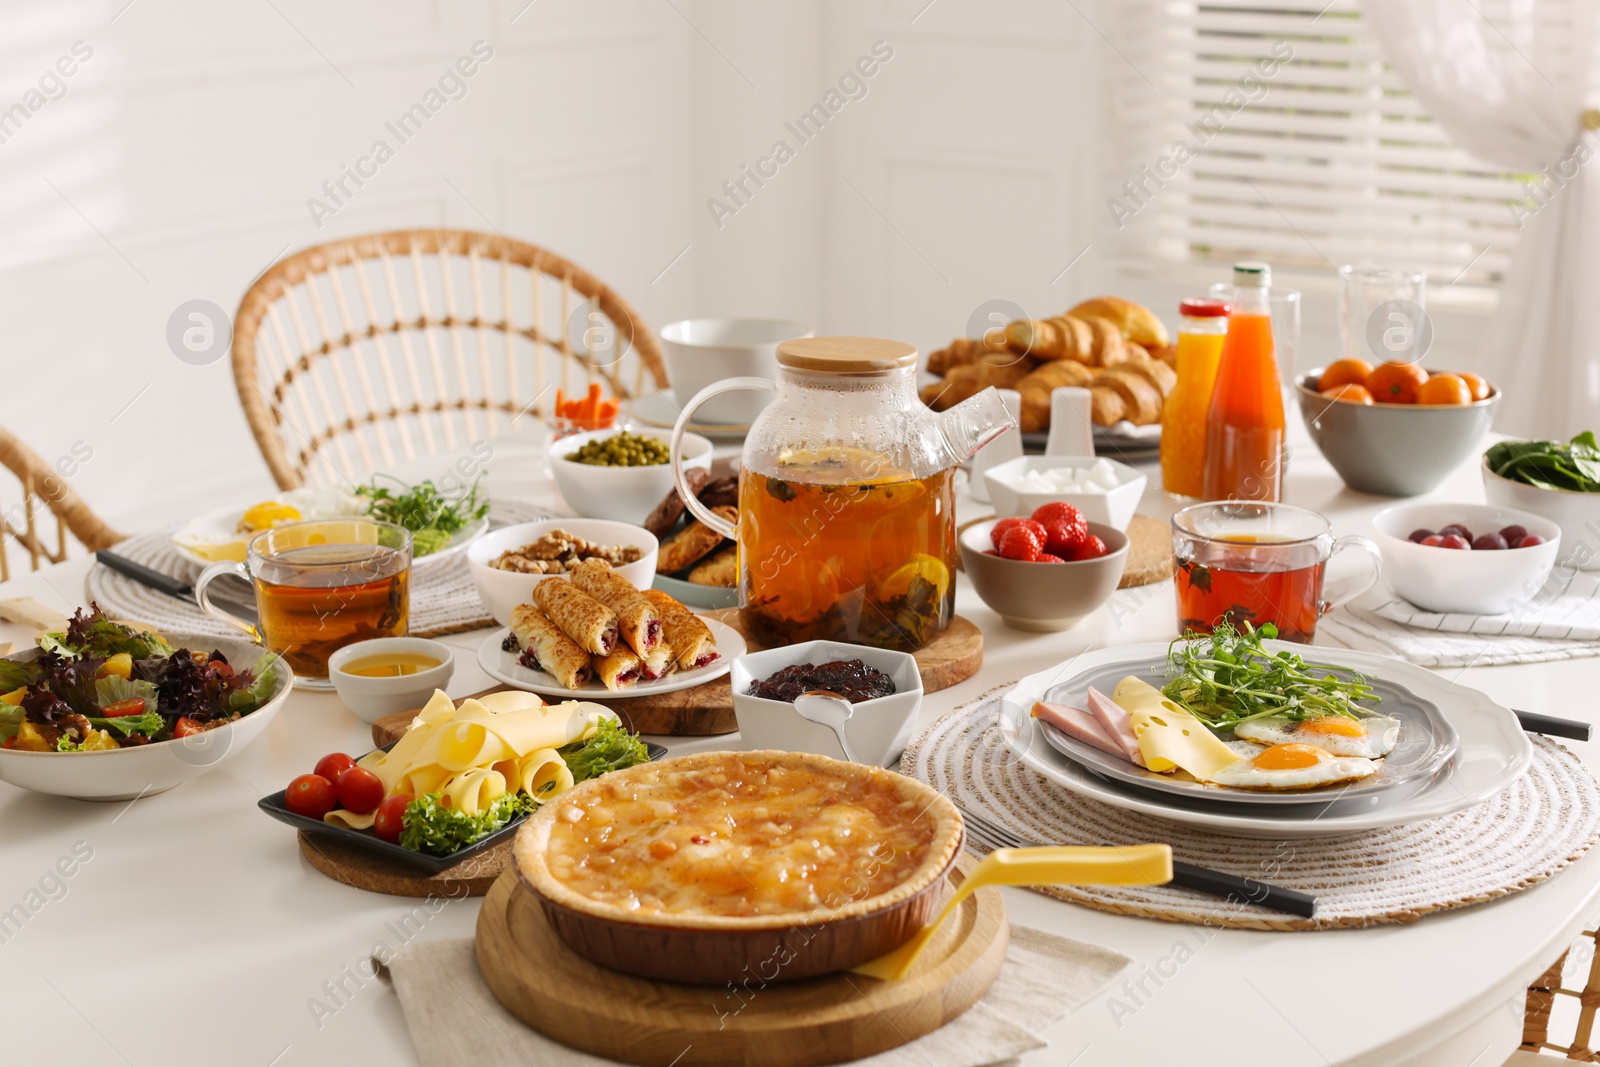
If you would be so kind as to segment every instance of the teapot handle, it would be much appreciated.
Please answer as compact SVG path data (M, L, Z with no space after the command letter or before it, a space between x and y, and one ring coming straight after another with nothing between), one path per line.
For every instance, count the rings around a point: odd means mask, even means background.
M701 503L688 486L682 462L682 440L691 422L693 413L706 401L724 392L743 390L776 392L776 383L770 379L754 377L736 377L714 383L701 390L683 408L674 426L670 445L672 470L678 493L692 515L708 527L728 539L737 539L736 527Z

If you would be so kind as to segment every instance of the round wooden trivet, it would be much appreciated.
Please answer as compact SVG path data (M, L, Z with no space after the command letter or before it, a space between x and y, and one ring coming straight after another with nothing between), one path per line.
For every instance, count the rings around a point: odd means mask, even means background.
M1151 584L1171 578L1174 572L1171 528L1169 522L1148 516L1135 514L1126 531L1130 543L1127 564L1118 588L1126 588Z
M1122 589L1151 584L1171 578L1175 568L1169 523L1149 516L1136 514L1132 518L1126 531L1129 541L1129 552L1126 566L1118 587ZM994 516L988 515L960 524L958 532L982 522L990 521Z
M451 867L432 875L349 846L328 835L310 835L300 830L297 834L301 853L313 867L330 878L355 888L392 895L414 897L444 897L483 896L510 864L510 838Z
M476 933L476 956L489 988L506 1008L538 1032L568 1046L625 1063L765 1067L815 1067L857 1059L911 1042L957 1017L983 997L999 973L1010 937L1002 898L997 888L979 889L942 926L906 980L886 983L847 972L793 983L764 984L758 975L735 986L691 986L649 981L599 967L574 953L554 934L533 894L509 870L494 886L482 905ZM963 877L973 861L967 857L956 878Z
M1215 834L1104 804L1062 789L1017 761L1007 749L996 720L999 702L1009 684L944 717L908 747L900 768L1030 841L1051 844L1124 844L1170 842L1175 858L1316 895L1318 917L1304 920L1250 905L1235 905L1179 887L1040 887L1047 895L1113 913L1218 927L1282 931L1361 927L1413 921L1427 914L1481 903L1538 885L1581 856L1600 838L1600 785L1577 757L1547 738L1532 737L1535 758L1529 772L1498 796L1474 808L1432 820L1327 839L1280 841Z
M699 736L727 734L739 729L733 709L730 678L726 675L698 686L656 695L626 698L607 694L597 697L616 712L631 730L648 735ZM958 614L945 631L915 654L926 693L945 689L971 677L981 667L983 655L983 635L976 625ZM372 727L374 742L380 747L399 739L415 714L407 711L379 719ZM703 613L739 630L738 608ZM498 685L483 692L498 692L510 687ZM751 651L761 647L752 643Z

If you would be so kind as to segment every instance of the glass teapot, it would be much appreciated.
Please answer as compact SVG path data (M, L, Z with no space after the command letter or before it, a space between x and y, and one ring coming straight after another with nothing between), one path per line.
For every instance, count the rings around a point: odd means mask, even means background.
M748 636L768 648L820 638L911 651L921 647L947 627L953 615L957 551L953 491L954 469L1014 422L992 387L939 414L922 404L916 389L917 350L900 342L872 338L826 337L788 340L777 346L780 379L731 378L705 388L690 400L675 424L671 447L677 489L695 518L738 543L741 620ZM688 488L681 462L683 436L700 404L721 393L741 389L776 391L776 396L751 425L741 458L738 528L703 505Z

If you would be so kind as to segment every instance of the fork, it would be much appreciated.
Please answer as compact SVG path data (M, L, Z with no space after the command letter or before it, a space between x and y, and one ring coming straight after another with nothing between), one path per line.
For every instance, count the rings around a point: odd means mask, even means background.
M1307 918L1314 918L1317 906L1316 898L1310 894L1175 860L1171 884L1215 896L1236 904L1251 904ZM956 807L963 817L969 836L978 844L988 849L1040 847L1039 843L1030 841L957 803Z

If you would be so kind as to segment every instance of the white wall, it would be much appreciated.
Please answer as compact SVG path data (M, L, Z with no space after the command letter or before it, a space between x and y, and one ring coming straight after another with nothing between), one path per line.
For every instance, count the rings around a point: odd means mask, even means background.
M499 230L561 252L611 282L653 326L694 314L769 314L805 318L822 332L891 335L930 349L965 331L991 300L1047 315L1104 290L1144 299L1172 321L1177 299L1204 289L1205 278L1142 277L1121 271L1106 220L1108 86L1113 0L826 0L807 4L729 0L506 0L240 4L187 0L5 0L0 7L0 110L19 100L79 40L94 53L0 149L0 347L8 401L0 418L49 459L85 440L95 451L73 482L110 522L135 530L264 493L271 486L237 404L227 359L200 368L178 361L166 343L167 318L181 302L204 297L231 313L253 277L284 252L345 234L437 224ZM319 228L306 204L481 39L495 51L453 100ZM805 144L788 128L881 41L892 54ZM794 155L718 220L706 203L782 140ZM1304 364L1332 353L1333 289L1309 290ZM1477 318L1445 315L1439 326L1444 363L1473 366Z

